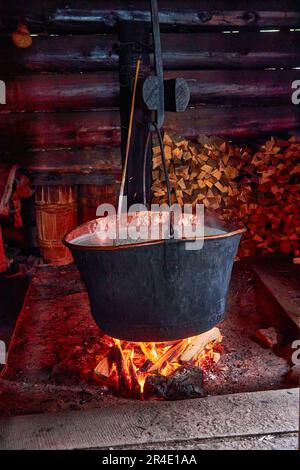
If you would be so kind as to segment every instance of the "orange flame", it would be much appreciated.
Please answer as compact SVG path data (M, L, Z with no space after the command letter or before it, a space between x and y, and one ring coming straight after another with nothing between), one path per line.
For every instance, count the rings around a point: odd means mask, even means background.
M143 396L144 387L146 380L149 375L155 375L168 376L183 365L180 360L181 354L196 337L192 337L183 340L170 343L163 343L145 342L135 343L111 338L111 349L115 348L115 357L110 366L110 372L109 381L116 390L128 396ZM190 366L195 366L203 368L209 367L220 359L220 344L222 336L206 345L201 352L187 364Z

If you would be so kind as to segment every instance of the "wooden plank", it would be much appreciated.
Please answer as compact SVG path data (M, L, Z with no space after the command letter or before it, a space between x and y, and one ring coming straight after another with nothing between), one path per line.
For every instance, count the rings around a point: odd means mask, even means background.
M0 422L1 450L90 449L136 446L164 443L171 447L177 440L188 444L192 440L248 436L261 436L265 434L275 435L299 431L299 388L289 389L242 393L168 402L128 400L120 398L107 400L103 396L103 404L99 403L97 409L44 413L2 418ZM13 382L1 380L0 386L2 390L13 389ZM36 387L30 386L30 392L24 387L24 396L34 397Z
M118 0L97 2L96 0L71 0L67 3L56 0L45 0L39 3L32 0L2 0L0 8L0 32L13 31L20 16L23 17L32 32L69 33L76 33L106 31L116 30L119 20L150 21L149 3L145 0L129 2ZM175 24L177 29L206 29L238 27L245 28L270 26L285 27L299 24L300 18L299 7L294 0L270 0L264 4L258 0L247 1L243 0L235 1L232 5L224 0L203 0L200 5L197 0L187 0L183 3L170 0L160 0L159 5L159 18L162 29L173 30Z
M22 74L5 79L6 86L7 104L0 107L0 112L73 110L82 110L98 108L119 106L119 78L116 72L101 72L100 73L70 74ZM210 104L223 105L250 105L254 103L258 105L279 105L291 103L291 83L299 78L298 70L254 71L245 70L215 71L203 70L183 71L177 70L165 72L165 78L183 77L187 80L191 93L190 106Z
M275 67L297 67L300 63L300 55L299 44L300 32L276 32L270 33L248 32L242 32L238 34L206 33L188 33L181 35L179 40L178 34L161 34L163 61L165 69L241 69ZM14 72L30 71L57 72L114 70L118 69L117 37L113 35L83 35L81 36L42 36L34 37L32 46L26 49L22 49L15 47L9 36L1 38L1 45L0 68L3 75Z
M291 259L282 257L277 257L275 258L271 258L253 259L251 263L255 272L265 287L274 299L300 330L300 266L293 264Z
M120 135L119 114L118 110L106 110L104 111L77 112L37 113L20 113L0 114L0 136L3 153L19 153L34 149L54 149L75 147L98 146L115 146L120 144ZM165 129L179 135L194 138L200 133L204 134L225 136L231 138L243 138L276 133L291 132L299 128L300 108L291 104L290 106L264 107L251 106L247 107L204 107L188 109L184 114L176 113L166 113Z

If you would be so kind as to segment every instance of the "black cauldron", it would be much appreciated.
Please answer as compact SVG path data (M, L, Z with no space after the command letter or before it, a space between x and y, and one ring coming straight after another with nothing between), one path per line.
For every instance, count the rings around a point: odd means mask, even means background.
M107 246L94 244L86 246L80 243L80 236L94 232L97 223L97 219L82 225L69 233L64 240L65 245L71 250L75 262L87 287L93 317L102 331L112 337L130 341L149 341L158 342L175 340L197 335L208 330L224 319L227 295L234 258L244 229L226 229L213 235L205 235L203 247L197 250L186 250L186 240L163 240Z

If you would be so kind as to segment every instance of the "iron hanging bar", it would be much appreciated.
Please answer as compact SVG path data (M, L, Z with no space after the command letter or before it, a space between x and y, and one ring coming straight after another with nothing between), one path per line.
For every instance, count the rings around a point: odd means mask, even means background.
M157 90L158 96L156 114L156 118L155 120L159 130L162 126L164 121L164 111L165 107L164 100L164 89L163 66L161 48L161 46L159 20L158 8L156 0L151 0L151 13L152 29L154 49L154 62L157 84Z
M143 171L143 193L144 205L146 205L146 173L147 165L148 147L151 140L151 132L153 132L152 128L156 134L158 139L161 152L161 157L166 184L167 194L167 199L169 208L171 208L171 190L169 176L165 157L164 146L162 137L160 129L155 121L150 121L149 124L144 154ZM172 239L174 236L174 229L172 213L170 211L170 235Z

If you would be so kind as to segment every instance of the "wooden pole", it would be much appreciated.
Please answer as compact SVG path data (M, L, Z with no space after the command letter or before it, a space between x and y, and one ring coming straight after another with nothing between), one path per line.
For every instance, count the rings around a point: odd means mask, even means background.
M126 149L129 125L130 115L132 87L136 69L137 59L141 60L139 76L141 82L150 72L150 43L149 24L142 22L132 22L120 22L118 35L120 43L119 56L120 98L121 132L121 142L122 162L124 166L126 158ZM151 118L151 112L147 110L137 101L132 127L131 140L128 152L128 158L127 175L125 187L125 193L128 199L128 206L135 203L143 203L143 159L148 130L147 125ZM148 158L149 166L147 173L147 184L148 202L150 199L150 158Z

